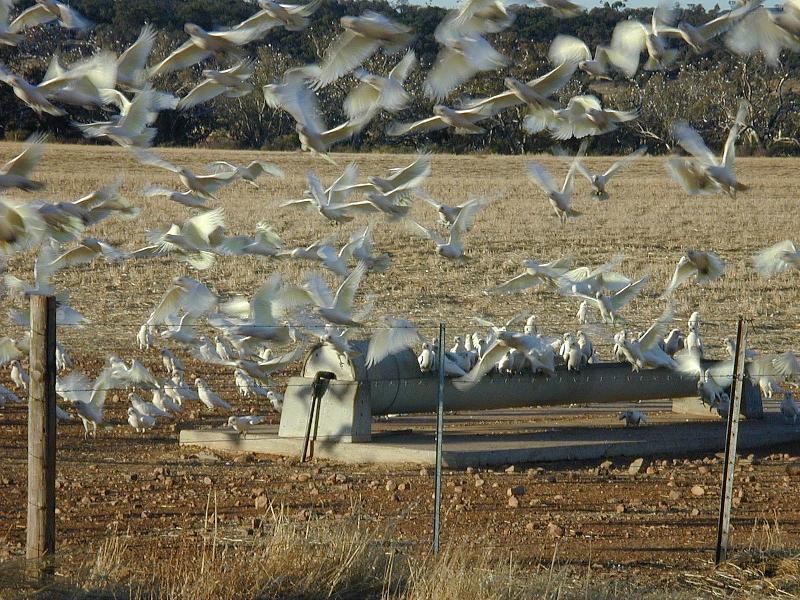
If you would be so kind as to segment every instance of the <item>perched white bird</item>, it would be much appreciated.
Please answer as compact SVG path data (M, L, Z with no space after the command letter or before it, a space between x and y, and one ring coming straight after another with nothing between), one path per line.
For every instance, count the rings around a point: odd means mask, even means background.
M619 420L625 420L625 427L638 427L643 424L647 422L647 417L643 412L636 410L627 410L619 414Z
M142 415L148 415L155 418L167 418L171 416L169 412L163 408L158 406L151 402L147 402L135 393L129 393L128 398L136 412ZM156 388L156 390L160 390L160 388Z
M694 276L698 284L705 284L713 281L721 276L725 268L725 264L718 255L710 251L700 251L689 249L679 261L672 278L663 295L665 297L671 296L677 288L689 279Z
M795 400L792 391L784 391L784 398L781 403L780 407L781 413L786 421L796 424L800 416L800 407Z
M21 365L18 360L13 360L11 363L10 378L18 390L23 389L21 390L27 391L29 386L30 378L28 374Z
M128 418L127 420L131 427L138 433L143 433L152 428L155 427L156 419L149 415L140 413L133 407L129 407L127 411Z
M267 392L267 396L273 408L276 412L281 413L283 407L284 395L278 392L277 392L271 390Z
M103 423L104 406L108 389L107 372L103 371L93 383L82 373L73 371L64 377L56 379L56 391L59 396L71 402L82 422L84 429L84 439L88 437L90 428L92 431L92 436L96 436L97 426Z
M221 408L225 410L231 410L232 407L210 388L210 386L201 378L195 378L195 384L200 401L208 408L212 410L216 408Z
M151 402L153 406L167 413L177 414L182 412L183 410L182 406L174 401L161 389L155 389L153 393Z
M227 422L227 427L232 428L243 438L246 438L249 431L253 426L263 423L267 417L261 416L230 416Z

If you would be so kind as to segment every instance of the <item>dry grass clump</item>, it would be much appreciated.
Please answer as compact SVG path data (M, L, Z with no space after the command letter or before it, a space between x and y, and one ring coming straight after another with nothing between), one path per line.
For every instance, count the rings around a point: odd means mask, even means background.
M682 592L637 583L634 578L598 579L584 566L551 564L547 565L523 564L510 553L502 556L464 551L458 544L446 547L438 557L426 552L411 552L383 540L382 536L352 520L325 520L303 523L279 517L264 528L263 535L248 541L227 539L214 532L201 541L188 540L164 553L158 539L152 539L150 548L130 545L124 536L114 536L103 543L93 557L80 561L73 550L57 557L54 580L42 585L25 577L25 566L19 562L0 565L0 595L6 599L29 597L146 600L213 600L312 599L503 600L554 599L612 600L628 598L683 598Z

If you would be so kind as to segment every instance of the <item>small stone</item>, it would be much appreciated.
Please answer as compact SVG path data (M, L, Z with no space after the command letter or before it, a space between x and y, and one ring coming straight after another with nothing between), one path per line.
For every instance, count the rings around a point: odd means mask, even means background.
M678 500L681 496L680 492L677 490L671 490L669 493L669 498L672 500Z
M410 489L410 484L403 482L404 483L400 483L397 487L398 491L405 491L409 489Z
M551 522L547 526L547 532L550 537L557 538L563 537L565 531L564 528L555 523Z
M700 466L698 469L698 473L704 475L709 473L710 471L708 467L706 466Z
M265 495L261 495L256 497L254 503L256 509L265 509L269 503L268 499Z
M694 485L690 490L692 495L696 497L701 497L705 495L705 490L702 486L698 485Z
M466 469L466 473L468 474L472 474L474 472L474 468L472 467L467 467Z
M483 479L477 478L474 482L475 487L481 487L483 486L485 482Z
M653 466L652 465L647 467L646 472L647 475L654 475L658 473L657 469Z
M698 516L700 513L699 509L695 508L693 510L692 508L691 515L694 516Z
M385 487L386 491L390 492L394 492L397 488L397 484L392 480L388 480L385 485Z
M521 485L513 487L507 489L507 496L520 496L525 494L525 487Z
M424 468L422 468L419 473L420 476L423 477L427 477L428 475L428 470Z
M535 524L531 522L528 522L525 526L525 530L528 532L533 532L535 529Z
M207 476L203 478L203 483L206 485L210 485L213 483L211 478L208 476Z
M297 481L303 483L301 482L306 482L310 480L310 475L305 473L302 473L297 476Z
M516 469L514 465L512 465L505 469L505 473L512 474L516 472Z
M508 506L512 508L516 508L518 507L520 502L518 498L515 496L510 496L508 499Z
M635 475L639 473L642 467L644 462L644 458L638 458L631 463L630 464L628 470L628 475Z
M615 512L619 514L626 512L626 509L624 505L622 504L617 504L615 508Z

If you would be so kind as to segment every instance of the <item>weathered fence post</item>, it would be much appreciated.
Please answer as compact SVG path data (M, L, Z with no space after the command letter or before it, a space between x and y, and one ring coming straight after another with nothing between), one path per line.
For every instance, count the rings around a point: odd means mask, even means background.
M722 483L715 558L716 565L726 558L729 547L730 520L738 435L745 366L746 332L746 323L740 315L738 322L736 348L734 359L733 381L729 409L727 417L725 456L723 467Z
M437 415L436 440L434 511L433 551L438 554L440 547L441 509L442 479L444 400L445 366L445 324L440 322L439 331L439 345L437 357L438 363Z
M30 354L28 418L28 491L26 557L30 560L36 560L55 552L55 486L56 464L56 414L55 393L56 371L55 349L56 341L56 302L53 296L32 295L30 299Z

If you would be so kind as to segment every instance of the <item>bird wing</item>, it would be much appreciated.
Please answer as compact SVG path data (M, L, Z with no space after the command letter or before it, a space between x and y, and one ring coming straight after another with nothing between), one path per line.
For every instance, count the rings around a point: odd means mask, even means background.
M359 66L379 48L380 44L378 40L358 34L350 30L346 30L333 40L333 41L325 51L322 58L318 80L320 86L324 86L336 80Z
M7 174L11 174L26 177L35 169L42 157L45 149L44 143L48 135L36 133L30 136L26 141L26 147L20 154L5 164L2 170Z
M499 341L494 341L475 366L465 375L459 378L458 381L471 385L477 384L486 374L490 372L505 355L509 349L506 345Z
M393 122L387 127L386 132L388 136L393 137L411 134L425 133L439 130L447 128L449 126L438 114L418 121L402 123L398 122Z
M136 41L122 53L117 61L117 68L118 76L127 82L144 83L144 71L147 60L152 50L156 35L156 29L150 24L146 24L142 29Z
M664 293L664 296L670 296L677 288L694 275L696 275L698 271L694 264L686 257L682 257L679 261L674 272L671 280Z
M225 216L222 207L201 213L185 221L182 230L185 236L208 243L210 235L220 227L225 228Z
M262 88L265 99L269 105L275 108L283 108L298 122L316 132L324 131L326 127L322 119L318 100L312 89L306 83L315 76L315 70L305 67L299 67L287 70L284 74L283 83L276 85L267 85Z
M656 346L670 330L674 312L672 306L668 305L662 314L640 338L639 343L641 350L644 352Z
M346 313L352 313L354 298L363 277L367 270L366 263L360 262L342 283L335 294L335 299L333 307L337 310Z
M60 255L53 261L49 265L53 272L77 265L90 263L98 256L97 252L83 245L81 245Z
M732 168L735 160L735 147L739 132L741 127L745 126L745 122L749 109L749 103L743 99L739 104L737 111L736 119L734 124L730 130L725 144L721 161L726 168Z
M211 79L206 79L191 90L187 95L180 99L176 107L177 110L185 110L211 100L225 92L229 88Z
M211 52L196 46L190 39L150 70L149 77L154 77L178 70L185 69L203 60L212 54Z
M789 351L784 353L772 356L771 361L772 366L775 371L782 376L787 377L793 377L800 374L800 360L793 352Z
M59 12L59 19L62 26L66 28L75 29L87 29L91 27L93 23L65 4L59 2L55 2Z
M145 149L133 147L131 152L139 162L144 165L151 166L167 170L174 173L178 173L181 169L179 167L163 158Z
M790 240L785 240L756 253L752 258L753 266L761 277L768 278L773 276L789 268L792 265L784 259L786 255L793 255L797 253L796 245Z
M632 153L613 164L604 174L605 179L609 179L621 169L625 167L637 159L645 154L648 146L644 145L638 148Z
M412 219L405 219L405 224L411 233L430 239L438 245L444 244L445 242L439 234L434 230L423 226Z
M540 164L534 161L529 161L526 166L527 166L528 173L532 180L547 194L556 193L558 189L549 172Z
M532 274L525 272L497 286L489 291L492 293L510 293L519 291L545 283L543 279L537 275Z
M697 160L680 157L673 157L666 161L665 166L668 173L682 188L687 194L694 195L705 195L714 193L719 187L703 174L700 168L697 168Z
M451 232L454 230L460 232L465 232L473 227L477 213L489 204L489 200L485 198L475 198L462 205L459 213L451 227Z
M388 78L392 79L402 84L407 78L410 73L415 67L417 63L416 53L412 50L409 50L404 56L392 69L388 74Z
M366 366L369 367L380 362L386 357L407 348L411 348L421 341L421 336L413 325L407 320L389 317L383 320L385 327L381 327L374 332L370 340L366 358Z
M548 54L548 59L552 64L557 65L568 62L577 64L582 61L592 60L591 52L587 44L575 36L560 34L555 37L551 43Z
M312 169L307 172L307 179L309 186L309 190L311 193L313 201L318 207L324 207L329 205L329 199L317 175ZM294 203L298 203L298 201L294 201Z
M350 119L356 118L358 116L371 109L378 101L381 92L369 84L362 82L355 86L346 97L343 104L343 108Z
M25 10L12 21L9 26L9 32L13 33L17 33L27 28L50 22L58 18L57 15L53 14L46 6L37 3Z
M455 88L462 83L472 78L479 70L475 62L471 61L465 54L446 47L440 51L433 66L429 71L424 83L424 90L426 96L436 101L443 99Z
M610 299L612 306L615 311L619 311L637 296L649 281L649 276L645 276L627 286L612 296Z
M334 305L334 298L328 285L319 273L311 273L306 279L303 285L303 289L308 293L312 301L320 307L330 307Z
M698 132L682 120L673 126L673 135L678 143L688 152L700 160L707 164L712 165L716 164L716 158L707 146Z

